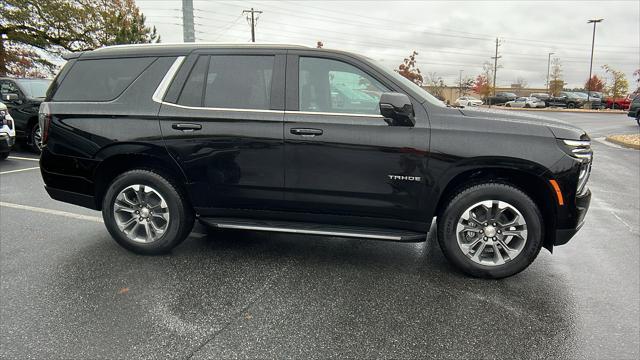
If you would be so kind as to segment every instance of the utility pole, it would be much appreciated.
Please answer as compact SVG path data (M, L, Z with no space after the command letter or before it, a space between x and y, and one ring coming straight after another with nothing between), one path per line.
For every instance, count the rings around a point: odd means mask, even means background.
M463 96L462 95L462 76L463 70L459 70L459 97Z
M243 10L242 12L243 14L248 13L252 14L249 16L251 17L247 16L247 21L249 21L251 26L251 41L255 43L255 30L256 22L258 18L259 17L254 15L258 13L258 15L262 13L262 11L258 11L253 8L249 9L251 10Z
M550 56L554 54L553 52L549 52L548 55L548 61L547 78L547 93L551 92L550 91Z
M493 95L495 96L496 83L497 71L497 63L499 58L501 58L502 57L498 55L498 49L501 44L499 38L496 38L495 52L495 56L490 58L494 59L494 64L493 83Z
M588 20L587 24L588 23L593 23L593 27L592 44L591 49L590 66L588 82L587 81L588 87L587 91L588 95L587 103L591 104L590 103L590 94L592 86L591 78L592 76L592 68L593 60L594 46L595 38L596 24L603 21L605 19L599 18L601 19L594 19Z
M193 11L193 0L182 0L182 7L183 29L183 42L195 42L194 14Z

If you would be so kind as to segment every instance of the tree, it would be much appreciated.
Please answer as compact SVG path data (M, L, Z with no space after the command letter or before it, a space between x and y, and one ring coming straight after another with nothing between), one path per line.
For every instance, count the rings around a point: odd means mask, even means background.
M591 78L587 80L584 86L585 90L591 91L602 92L604 89L605 84L604 83L597 75L593 75Z
M611 75L611 80L610 85L605 88L606 95L613 98L613 100L625 97L627 95L629 86L628 82L623 71L618 71L607 65L602 66L606 73Z
M559 58L554 58L551 65L551 71L549 85L549 90L553 96L557 96L563 89L566 83L562 80L562 66Z
M470 91L474 86L475 82L473 78L471 77L464 77L459 84L459 92L460 96L468 95Z
M439 99L444 101L445 98L444 93L446 86L443 79L434 72L430 72L428 75L428 84L429 92L434 96Z
M409 57L404 59L403 63L399 65L398 69L396 71L401 75L418 85L422 86L424 80L420 70L416 65L416 56L419 54L414 50Z
M483 98L487 98L491 93L491 85L489 80L486 75L487 74L481 74L477 76L472 88L474 92L478 94Z
M0 0L0 66L0 75L10 74L43 73L50 75L55 71L55 63L62 52L91 50L106 45L154 42L159 40L156 30L144 26L145 18L132 0Z
M528 84L526 80L522 77L517 77L515 82L512 85L513 88L526 88Z
M316 48L323 48L324 45L322 41L317 41L316 46Z
M636 79L636 93L640 93L640 68L636 70L635 70L633 74Z

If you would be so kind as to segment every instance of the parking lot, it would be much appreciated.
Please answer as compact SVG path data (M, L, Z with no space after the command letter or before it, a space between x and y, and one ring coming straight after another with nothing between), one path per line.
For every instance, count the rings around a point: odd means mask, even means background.
M44 190L35 155L17 150L7 161L0 163L0 316L1 342L0 358L270 358L274 357L317 358L600 358L631 359L640 357L640 152L605 143L604 135L638 132L636 121L621 114L545 113L585 128L592 135L595 157L590 186L594 195L586 224L569 244L556 248L553 255L544 249L530 268L512 278L496 281L473 279L456 272L443 258L432 229L426 243L404 244L364 240L236 231L209 231L198 224L190 237L169 256L137 256L116 245L103 226L100 213L51 200Z

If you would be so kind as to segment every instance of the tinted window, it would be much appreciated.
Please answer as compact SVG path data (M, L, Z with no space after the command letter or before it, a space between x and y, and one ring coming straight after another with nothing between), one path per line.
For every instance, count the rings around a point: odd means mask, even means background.
M274 56L213 55L210 59L205 85L204 102L204 107L225 108L256 109L270 109L270 98L272 77L274 62Z
M71 69L54 95L54 100L63 101L107 101L114 100L156 59L147 57L146 58L128 58L85 60L77 61Z
M317 58L301 57L299 63L299 111L369 114L374 115L379 114L379 103L380 95L388 90L380 83L354 66L335 60Z
M52 80L26 79L17 80L18 84L22 87L28 97L35 98L41 98L45 97L48 88Z
M199 107L202 106L205 76L209 62L209 56L201 56L192 69L178 99L178 104L189 106L195 106Z

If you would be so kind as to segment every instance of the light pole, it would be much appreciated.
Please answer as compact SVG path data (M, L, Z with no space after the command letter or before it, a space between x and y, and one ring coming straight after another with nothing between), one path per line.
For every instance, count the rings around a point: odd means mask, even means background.
M547 93L551 92L550 91L550 84L549 80L550 74L550 56L554 54L553 52L549 52L548 55L548 61L547 78Z
M601 19L594 19L588 20L587 24L588 23L593 23L593 27L592 44L591 49L590 66L588 82L587 81L588 86L587 93L588 93L588 97L587 101L590 105L590 94L592 86L591 80L592 74L593 55L594 49L595 36L596 24L603 21L605 19L599 18Z

